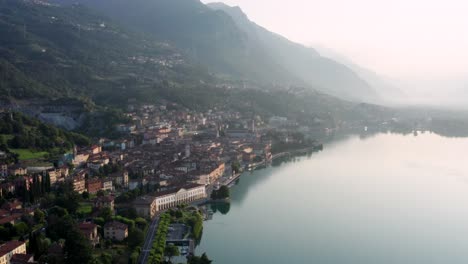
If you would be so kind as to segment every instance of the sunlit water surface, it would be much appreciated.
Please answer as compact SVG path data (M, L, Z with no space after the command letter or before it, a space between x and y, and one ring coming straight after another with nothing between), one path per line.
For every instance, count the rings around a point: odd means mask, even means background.
M398 263L419 264L447 264L468 263L468 138L446 138L433 134L427 133L416 135L381 134L367 138L353 137L327 144L322 152L306 157L243 175L238 184L231 191L233 199L229 208L224 207L215 213L212 220L204 223L204 235L196 253L206 252L218 264L305 263L326 264L394 264Z

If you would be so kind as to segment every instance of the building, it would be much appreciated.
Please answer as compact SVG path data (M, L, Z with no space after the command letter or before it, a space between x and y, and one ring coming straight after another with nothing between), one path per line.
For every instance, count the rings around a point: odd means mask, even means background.
M97 145L93 145L91 148L91 153L94 154L98 154L102 152L102 147Z
M158 192L155 201L156 210L159 211L168 209L174 207L178 205L191 203L191 202L207 198L206 192L205 185L194 184L190 184L183 187L163 192Z
M86 184L85 178L81 178L77 177L73 179L73 187L74 191L75 191L81 194L82 193L86 191Z
M83 222L78 225L79 230L80 230L87 239L89 239L94 248L99 242L99 237L97 227L97 225L93 223L87 222Z
M114 197L109 195L110 196L107 196L97 197L94 203L94 207L100 209L107 207L111 209L113 212L114 208Z
M113 184L112 179L108 178L106 179L104 179L100 182L102 182L102 190L105 191L112 191L113 189Z
M34 262L34 255L28 254L14 254L10 260L10 264L23 264L32 263L36 263L38 262Z
M156 205L156 198L152 196L141 196L143 197L138 197L134 202L134 206L138 214L143 217L149 218L153 218L156 214L157 210Z
M115 221L111 221L113 222L106 223L104 227L104 238L113 240L118 241L122 241L126 238L128 237L128 226L125 224Z
M120 186L124 188L128 188L129 182L129 176L128 171L122 171L124 172L119 172L112 174L109 176L113 181L114 185L116 185Z
M10 261L14 254L26 254L26 243L21 241L8 241L0 246L0 264L10 264Z
M95 194L100 190L102 189L102 183L100 179L88 179L86 182L86 188L88 193L91 194Z
M6 164L0 164L0 177L7 177L8 175L8 165Z
M15 165L8 168L9 170L9 175L18 176L22 176L28 174L27 167L19 165Z

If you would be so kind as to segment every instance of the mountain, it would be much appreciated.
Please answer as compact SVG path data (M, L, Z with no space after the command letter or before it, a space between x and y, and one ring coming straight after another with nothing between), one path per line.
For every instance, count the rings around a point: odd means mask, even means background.
M215 10L220 10L228 14L245 33L246 31L250 38L261 44L271 57L295 74L312 86L324 92L343 98L359 101L377 101L378 95L373 88L348 67L329 58L321 56L316 50L294 43L283 37L267 30L249 20L248 18L239 7L231 7L222 3L212 3L207 5Z
M47 2L6 0L0 2L0 72L0 91L2 96L20 99L50 100L64 97L87 98L101 105L120 105L130 98L145 100L160 95L160 87L165 85L182 86L189 88L199 86L201 80L207 84L213 79L203 68L193 64L175 48L166 43L157 41L154 38L126 30L107 19L82 6L77 5L67 6L52 5Z
M378 96L374 89L350 69L342 64L321 56L314 50L292 42L257 25L249 20L239 8L218 4L205 5L197 0L55 0L61 3L80 3L99 11L120 24L145 34L150 34L161 41L166 41L181 50L195 61L199 62L217 75L226 79L245 80L258 83L290 85L309 87L336 96L357 101L375 101Z
M361 78L366 81L369 85L375 89L380 96L383 102L390 103L404 101L407 96L393 81L388 78L381 76L377 73L369 69L357 64L350 59L345 56L327 48L318 45L314 45L314 49L318 51L322 56L332 59L341 63L345 65L351 69Z

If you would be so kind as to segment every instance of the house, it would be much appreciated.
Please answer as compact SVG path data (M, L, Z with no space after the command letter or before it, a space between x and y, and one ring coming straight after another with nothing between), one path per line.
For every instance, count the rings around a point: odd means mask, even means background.
M98 154L102 152L102 147L97 145L93 145L91 148L91 153L94 154Z
M115 221L111 221L113 222L106 223L104 227L104 238L118 241L122 241L126 238L128 237L128 226L125 224Z
M83 222L78 225L79 230L80 230L87 239L89 239L94 248L99 242L99 237L97 227L97 225L93 223L87 222Z
M9 175L20 176L26 175L28 173L27 171L27 167L18 164L13 166L12 166L8 168L9 174Z
M8 165L6 164L0 164L0 177L7 177L8 175Z
M94 203L94 208L102 209L103 208L107 207L111 209L113 212L114 208L114 197L109 195L110 196L107 196L97 197Z
M26 254L26 243L21 241L17 241L13 240L15 241L9 241L1 245L0 246L0 264L9 264L12 257L16 254Z
M89 154L87 153L79 153L77 154L76 154L72 162L73 165L77 167L78 167L84 164L88 161L89 157Z
M101 180L102 184L102 190L107 191L112 191L113 189L113 184L112 179L108 178L106 179Z
M116 185L117 185L127 188L129 184L129 176L128 171L122 171L124 172L119 172L109 175L109 176L112 180L115 186Z
M30 254L14 254L10 260L10 264L21 264L34 263L34 255Z
M82 193L86 191L86 182L84 176L83 178L79 177L75 177L73 180L73 187L74 191L75 191L81 194Z
M141 196L143 197L138 197L133 203L136 210L139 215L143 217L149 218L153 218L156 214L157 210L156 205L156 201L155 197L151 196Z
M88 193L91 194L95 194L100 190L102 189L102 183L100 179L88 179L86 182L86 188Z

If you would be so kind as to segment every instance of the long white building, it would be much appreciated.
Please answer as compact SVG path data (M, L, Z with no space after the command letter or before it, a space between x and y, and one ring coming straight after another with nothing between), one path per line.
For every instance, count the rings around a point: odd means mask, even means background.
M206 190L204 185L194 184L190 184L177 189L163 192L156 193L156 210L159 211L169 209L178 205L191 203L191 202L207 198Z

